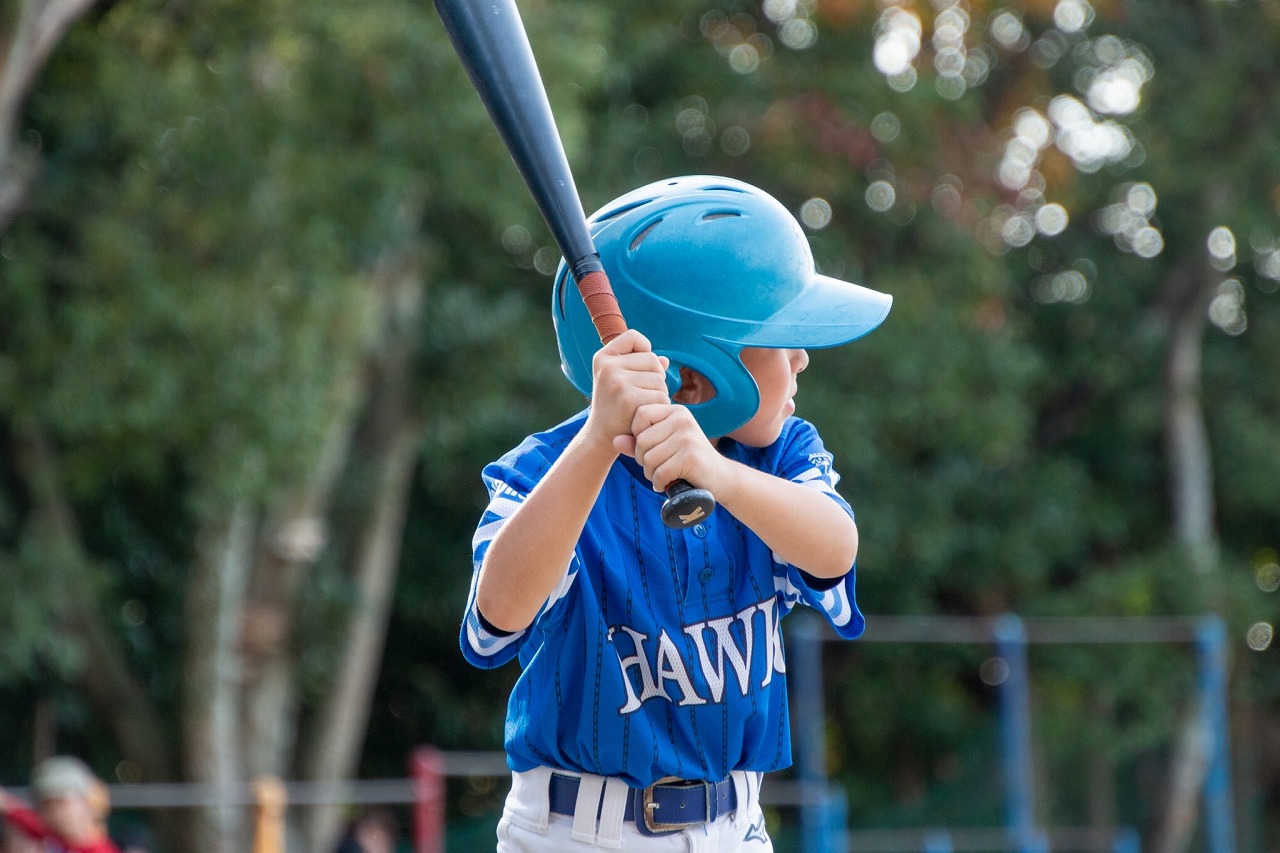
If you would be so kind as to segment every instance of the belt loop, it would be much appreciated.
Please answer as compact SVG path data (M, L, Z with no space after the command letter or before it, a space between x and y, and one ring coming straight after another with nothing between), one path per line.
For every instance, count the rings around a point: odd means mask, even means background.
M595 844L597 833L597 818L600 812L601 800L606 779L602 776L583 773L580 778L573 818L573 824L570 835L571 839L590 844Z
M622 845L622 831L627 803L633 792L622 779L607 777L605 781L600 813L598 833L596 841L597 846L609 849L620 849Z
M547 832L550 820L550 801L548 795L548 788L552 774L551 768L545 767L536 767L528 771L513 772L513 784L508 799L508 805L515 804L514 808L519 824L542 834Z
M752 811L751 785L748 771L731 771L730 778L735 790L737 803L736 810L733 820L735 828L745 829Z

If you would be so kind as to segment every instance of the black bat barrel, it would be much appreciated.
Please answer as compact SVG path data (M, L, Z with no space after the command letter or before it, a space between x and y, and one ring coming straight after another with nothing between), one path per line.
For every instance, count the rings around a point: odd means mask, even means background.
M584 212L526 32L514 0L435 0L435 5L456 50L561 251L576 275L601 269L585 221Z

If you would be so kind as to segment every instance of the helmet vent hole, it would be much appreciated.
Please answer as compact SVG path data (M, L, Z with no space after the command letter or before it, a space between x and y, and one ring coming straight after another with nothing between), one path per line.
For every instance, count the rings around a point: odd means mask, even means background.
M629 248L630 251L635 251L641 244L655 227L664 220L658 219L644 228L631 242Z
M741 217L741 213L733 211L720 211L708 213L701 217L702 221L708 221L727 218L736 218Z
M645 197L600 214L595 217L592 221L598 224L609 221L618 217L625 213L652 202L653 198Z

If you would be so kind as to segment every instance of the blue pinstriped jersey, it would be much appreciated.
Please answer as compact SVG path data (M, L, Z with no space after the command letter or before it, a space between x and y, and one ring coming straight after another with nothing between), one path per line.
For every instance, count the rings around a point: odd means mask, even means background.
M552 429L532 436L482 472L491 498L473 540L474 577L460 636L463 654L474 665L490 669L518 658L523 669L509 700L504 741L510 766L518 772L541 766L620 777L641 788L665 776L719 780L733 770L770 771L788 766L791 760L781 619L799 602L818 609L843 638L857 638L864 623L855 603L853 569L834 589L814 590L795 567L779 561L762 540L721 507L706 522L680 532L664 527L658 514L662 501L633 460L621 456L611 469L563 577L528 629L503 637L486 630L475 609L475 578L490 542L583 426L585 411ZM721 452L741 463L822 491L853 516L848 504L835 490L838 477L813 425L794 417L787 421L778 440L767 448L752 448L722 439Z

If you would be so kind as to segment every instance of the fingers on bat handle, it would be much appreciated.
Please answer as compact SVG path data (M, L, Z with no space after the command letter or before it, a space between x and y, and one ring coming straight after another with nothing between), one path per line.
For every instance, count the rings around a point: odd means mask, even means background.
M626 331L626 324L607 276L603 271L589 271L577 279L578 288L601 340L604 345ZM714 498L708 490L696 488L684 480L676 480L666 490L667 499L661 510L662 521L669 527L676 529L687 528L710 516L716 505Z

